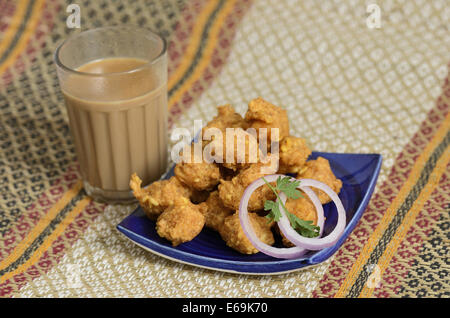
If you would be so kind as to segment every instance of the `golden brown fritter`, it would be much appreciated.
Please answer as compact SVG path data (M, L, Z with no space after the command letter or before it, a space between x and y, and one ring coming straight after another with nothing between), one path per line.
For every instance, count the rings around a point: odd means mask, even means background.
M166 209L157 219L156 226L157 233L162 237L172 242L173 246L176 246L180 244L191 240L200 233L205 223L204 210L207 208L205 203L195 205L189 202L185 204L176 204Z
M259 97L250 101L248 106L248 110L245 115L245 119L248 123L250 127L256 129L259 139L259 128L267 128L267 144L269 147L272 140L271 132L271 128L279 128L279 139L272 141L278 142L285 137L289 135L289 122L286 110L272 104Z
M288 199L285 205L288 211L296 216L301 219L307 221L313 221L315 225L317 221L317 215L316 210L314 205L306 195L306 194L302 193L303 197L296 199Z
M172 177L166 180L162 180L154 182L146 188L141 188L142 180L134 173L131 177L130 182L130 186L133 191L134 196L137 198L142 208L150 219L154 220L167 208L178 202L182 204L189 202L189 198L192 193L190 189L181 183L176 177Z
M279 153L280 159L279 166L279 173L283 174L290 173L298 173L305 163L307 159L311 153L311 151L306 144L306 141L302 138L291 136L287 136L281 140L279 148Z
M225 218L233 213L234 211L224 206L220 198L217 190L212 192L206 201L207 209L205 209L205 225L210 228L214 230L218 231L223 224Z
M252 165L248 168L240 172L237 176L240 180L242 184L246 187L255 180L259 178L264 175L275 174L278 169L278 164L279 160L277 155L272 154L268 153L268 160L266 163L260 162Z
M306 194L302 193L303 197L296 199L288 199L285 205L288 211L296 216L301 219L307 221L312 221L316 226L317 222L317 213L315 207ZM282 233L280 233L282 237L282 241L284 246L291 247L295 245L286 239Z
M218 155L222 160L221 165L226 168L235 171L237 171L248 167L252 164L258 162L260 155L260 151L258 145L257 137L240 128L236 128L232 131L222 130L222 140L215 140L207 147L211 147L213 155Z
M264 204L266 200L276 200L276 196L273 192L268 186L264 185L255 190L249 199L248 208L249 211L255 211L264 209ZM274 183L271 184L274 185Z
M240 201L244 192L246 187L245 187L238 183L234 183L227 181L221 181L221 184L219 186L219 195L224 205L231 209L235 210L239 208ZM264 202L267 200L275 200L275 195L267 186L262 186L255 190L249 200L248 207L248 211L256 211L260 210L264 208Z
M243 170L229 181L221 180L218 189L220 198L225 206L233 210L238 210L241 198L246 188L255 180L265 175L275 173L278 167L274 167L272 171L269 169L262 173L261 168L269 168L269 164L257 163L252 165L248 168ZM256 189L250 198L248 205L248 211L254 211L264 209L264 202L267 200L274 200L275 194L266 186L262 186Z
M238 176L236 176L229 181L221 180L218 189L219 195L224 205L229 208L236 211L239 207L239 203L243 193L245 189L240 182Z
M236 112L234 108L228 104L227 105L219 106L217 107L218 113L203 129L203 133L207 128L217 128L221 130L225 130L227 128L240 128L247 129L247 123L240 114Z
M191 147L186 147L185 150L191 152L191 162L181 162L176 165L174 171L175 174L183 183L196 190L202 191L203 190L209 190L213 188L219 183L220 177L220 171L218 166L214 163L205 162L200 156L199 160L195 160L194 147L192 144ZM198 163L195 161L199 161Z
M342 181L336 178L336 177L332 171L328 160L322 157L319 157L315 160L307 161L305 165L298 174L296 178L304 178L313 179L324 183L328 185L332 190L338 194L342 186ZM322 204L325 204L331 201L328 195L321 190L316 189L312 188L318 196Z
M253 254L259 251L254 247L246 236L240 224L239 213L237 212L225 218L223 225L220 229L219 232L222 238L228 246L243 254ZM271 226L264 217L259 216L255 213L249 213L249 219L255 233L260 240L268 245L272 245L275 241L270 228Z

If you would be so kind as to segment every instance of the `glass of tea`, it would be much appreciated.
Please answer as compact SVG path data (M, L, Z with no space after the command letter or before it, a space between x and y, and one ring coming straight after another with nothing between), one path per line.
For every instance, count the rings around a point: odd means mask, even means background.
M64 41L57 49L54 56L59 82L66 103L70 128L73 138L86 192L95 199L112 203L132 201L133 197L129 187L130 176L134 171L141 177L144 185L156 180L165 172L167 164L167 62L166 43L162 37L145 29L125 26L115 26L94 29L79 33Z

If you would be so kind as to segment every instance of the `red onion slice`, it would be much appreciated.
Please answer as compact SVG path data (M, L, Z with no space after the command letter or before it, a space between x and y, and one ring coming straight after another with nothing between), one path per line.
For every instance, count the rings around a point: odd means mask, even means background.
M246 189L240 201L239 212L240 223L245 235L256 249L263 253L273 257L279 258L290 259L297 258L303 255L307 250L298 246L287 248L279 248L271 246L263 242L258 238L251 225L248 215L248 202L253 192L259 187L265 185L264 179L260 178L250 184ZM301 186L300 188L309 196L316 208L317 214L317 224L320 228L322 232L324 221L324 215L322 206L316 194L310 188ZM264 177L268 182L276 182L278 177L284 177L286 176L277 174L275 175L268 175ZM287 219L284 213L283 216Z
M346 223L346 217L345 210L338 196L328 185L313 179L298 179L300 182L300 188L307 186L317 188L325 192L332 200L336 205L338 216L337 224L331 233L325 237L321 238L310 238L304 237L299 234L292 228L288 219L283 209L280 206L280 210L282 215L278 224L281 231L289 241L298 247L301 247L310 250L320 250L334 245L338 240L344 231ZM286 196L282 194L280 197L284 203L286 200Z

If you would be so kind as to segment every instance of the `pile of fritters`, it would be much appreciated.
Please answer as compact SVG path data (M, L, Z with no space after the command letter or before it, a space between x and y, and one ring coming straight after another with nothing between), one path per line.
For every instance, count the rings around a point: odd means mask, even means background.
M328 160L320 157L315 160L307 160L311 153L304 139L289 135L289 123L287 111L260 98L250 101L244 118L230 105L218 106L218 114L203 128L217 128L223 132L223 141L214 145L218 149L223 150L225 159L228 150L226 146L232 144L236 147L236 142L226 144L226 128L238 128L245 137L246 154L244 159L248 159L249 145L253 143L259 144L259 128L267 128L267 138L268 156L277 156L270 153L271 140L277 137L271 135L271 128L278 128L279 136L277 166L273 167L267 157L263 161L259 151L256 160L238 160L238 154L233 148L235 162L209 163L204 160L199 163L177 163L174 170L175 175L169 179L157 181L145 188L141 188L141 181L137 175L133 174L130 181L130 187L149 218L156 221L157 234L171 242L174 246L192 240L205 226L218 232L228 246L241 253L250 254L258 252L245 235L240 225L238 211L239 203L245 189L255 180L265 175L277 173L288 174L301 178L310 178L326 183L338 194L343 183L333 175ZM253 193L248 203L249 217L256 234L265 243L271 245L275 242L274 233L279 233L274 222L268 222L263 209L265 200L275 200L275 194L266 186L262 186ZM314 205L306 195L299 199L287 201L286 206L289 211L304 220L317 221ZM315 190L322 204L328 203L331 199L320 190ZM281 240L285 246L293 246L284 236ZM254 128L258 134L246 133L248 128ZM204 140L203 147L218 140ZM184 148L193 155L193 149Z

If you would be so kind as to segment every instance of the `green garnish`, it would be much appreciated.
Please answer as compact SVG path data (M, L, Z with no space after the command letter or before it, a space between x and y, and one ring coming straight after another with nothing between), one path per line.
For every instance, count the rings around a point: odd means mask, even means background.
M283 177L279 176L276 181L276 186L271 185L263 176L262 179L266 184L275 194L280 204L271 200L266 200L264 204L264 210L269 212L266 216L269 220L269 222L274 221L276 222L280 220L281 214L279 207L281 205L285 212L285 213L289 220L292 227L302 236L311 238L319 236L320 227L314 225L312 221L306 221L299 218L295 215L289 212L283 203L279 195L279 192L283 192L288 199L297 199L303 196L297 188L301 182L298 180L291 181L292 178L288 176Z

